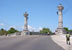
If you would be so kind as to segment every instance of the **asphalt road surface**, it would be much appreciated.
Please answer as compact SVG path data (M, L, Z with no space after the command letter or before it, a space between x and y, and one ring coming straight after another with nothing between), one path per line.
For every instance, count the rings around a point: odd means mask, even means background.
M50 36L17 36L15 37L0 37L0 50L65 50L63 48L58 45L54 42L53 41Z

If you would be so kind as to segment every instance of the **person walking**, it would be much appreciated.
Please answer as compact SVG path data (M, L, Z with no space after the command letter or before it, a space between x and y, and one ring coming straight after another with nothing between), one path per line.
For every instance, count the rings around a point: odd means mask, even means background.
M70 46L70 35L67 31L66 38L67 45L68 43Z
M48 34L49 35L50 35L49 31Z

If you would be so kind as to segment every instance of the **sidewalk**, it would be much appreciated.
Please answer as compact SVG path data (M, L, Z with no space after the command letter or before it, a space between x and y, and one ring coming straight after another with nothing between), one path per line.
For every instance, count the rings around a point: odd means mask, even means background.
M53 41L62 47L66 50L72 50L72 37L71 35L70 41L71 39L70 43L71 41L71 45L67 45L66 43L66 39L65 35L54 35L52 36L51 36Z

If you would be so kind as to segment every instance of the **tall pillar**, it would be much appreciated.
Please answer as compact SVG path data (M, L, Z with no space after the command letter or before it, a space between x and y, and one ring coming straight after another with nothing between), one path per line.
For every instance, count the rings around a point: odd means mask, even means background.
M29 35L30 34L28 30L28 14L29 13L25 12L24 17L24 29L21 34L22 35Z
M64 8L61 4L59 5L58 6L58 17L59 15L58 19L59 17L58 22L58 27L55 32L57 34L61 34L66 33L66 32L63 27L63 17L62 12Z
M59 17L58 28L63 28L63 21L62 10L65 8L60 4L58 7L58 13Z
M28 16L27 12L25 12L24 17L24 31L28 31Z

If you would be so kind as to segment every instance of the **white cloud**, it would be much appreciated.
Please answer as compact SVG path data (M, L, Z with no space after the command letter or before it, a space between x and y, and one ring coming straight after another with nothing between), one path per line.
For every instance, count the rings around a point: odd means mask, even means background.
M39 27L35 29L35 32L40 32L38 31L42 30L42 27Z
M39 30L42 30L44 28L40 27L39 26Z
M0 23L0 26L4 26L4 23Z
M40 27L36 28L29 25L28 24L28 30L30 31L38 32L43 29L41 28L43 27ZM14 27L12 28L19 29L23 30L24 28L24 26L18 26L20 27L15 26L11 26L8 28Z
M35 28L29 25L28 26L29 31L30 31L38 32L44 28L41 27Z
M28 26L29 31L35 31L35 28L29 25Z
M9 30L11 28L17 29L16 26L9 26L7 30Z
M28 25L28 30L30 31L34 31L36 29L32 27L33 26ZM22 26L19 28L24 29L24 26Z
M17 28L14 26L10 26L10 28Z

